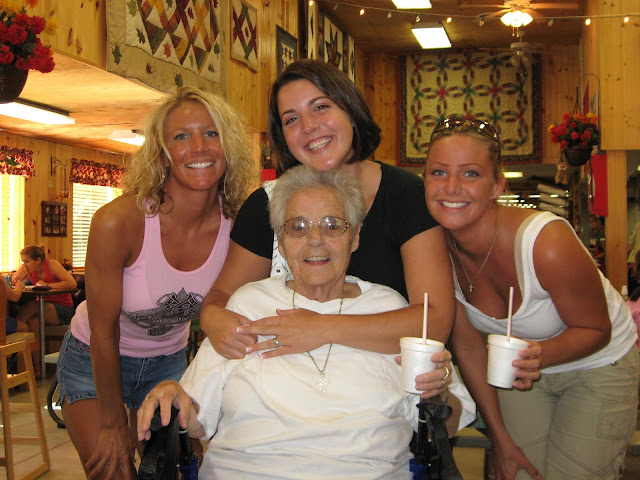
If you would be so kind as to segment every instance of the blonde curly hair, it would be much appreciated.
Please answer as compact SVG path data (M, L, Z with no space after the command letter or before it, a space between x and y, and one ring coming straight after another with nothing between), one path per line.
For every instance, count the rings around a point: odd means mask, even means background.
M124 193L130 193L136 196L137 205L144 213L155 215L166 198L165 188L173 163L164 138L165 123L169 113L185 101L194 101L203 105L208 111L218 130L221 146L227 165L225 172L218 183L218 192L222 199L222 210L226 218L234 218L247 195L247 189L257 175L257 170L250 157L250 144L243 124L236 112L225 99L217 95L191 87L181 87L149 115L146 121L144 130L145 142L132 156L123 180ZM165 166L165 159L169 161L169 167Z

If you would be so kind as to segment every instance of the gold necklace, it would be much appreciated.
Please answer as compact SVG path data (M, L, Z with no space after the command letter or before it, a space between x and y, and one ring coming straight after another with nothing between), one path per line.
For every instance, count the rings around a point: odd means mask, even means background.
M329 382L325 375L325 373L331 352L332 346L332 342L329 347L327 355L322 369L320 369L317 363L309 351L305 352L312 361L315 367L319 371L320 378L317 382L323 394L326 394L326 388ZM344 299L344 291L341 298L338 314L340 314L342 310ZM291 289L293 290L292 297L292 306L295 310L295 293L296 295L295 289Z
M459 254L458 248L455 240L452 235L451 237L457 257L464 273L469 283L469 292L471 293L473 290L473 284L477 279L487 263L492 251L496 241L498 230L498 224L496 218L496 223L494 237L492 243L488 252L478 272L472 280L469 276Z

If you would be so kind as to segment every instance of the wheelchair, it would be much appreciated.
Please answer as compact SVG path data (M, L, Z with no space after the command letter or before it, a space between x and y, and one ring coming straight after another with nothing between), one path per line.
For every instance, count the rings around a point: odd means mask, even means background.
M412 442L411 449L414 454L410 467L414 480L463 480L456 466L444 421L451 414L451 407L438 399L432 398L417 404L419 411L419 421L418 430ZM162 427L160 420L160 408L157 409L151 423L151 439L147 441L138 472L138 480L193 480L197 479L199 462L192 452L187 430L180 430L177 418L178 410L172 406L172 416L169 425Z

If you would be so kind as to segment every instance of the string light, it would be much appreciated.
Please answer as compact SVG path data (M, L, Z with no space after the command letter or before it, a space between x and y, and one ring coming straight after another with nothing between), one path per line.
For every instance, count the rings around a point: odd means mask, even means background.
M365 14L366 10L386 12L386 18L391 19L394 14L411 15L415 15L415 23L421 22L421 16L425 15L429 18L438 18L450 24L454 19L470 20L477 19L480 27L484 27L486 20L486 15L460 15L456 14L444 18L442 14L428 13L420 13L402 10L383 8L367 5L359 5L356 3L345 3L344 1L326 0L325 2L333 5L333 11L347 7L358 8L361 16ZM556 20L561 20L584 21L585 25L589 26L592 19L609 19L618 18L622 20L623 25L628 23L631 17L640 17L640 13L633 13L606 15L584 16L579 15L575 16L557 17L537 17L539 20L547 22L548 27L552 27ZM311 6L317 3L313 0L308 0L308 5ZM511 25L514 29L514 33L518 27ZM489 18L490 22L495 18Z

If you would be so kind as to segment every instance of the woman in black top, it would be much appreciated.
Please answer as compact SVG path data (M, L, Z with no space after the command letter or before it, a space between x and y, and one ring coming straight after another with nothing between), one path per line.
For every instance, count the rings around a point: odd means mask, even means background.
M245 318L224 309L227 299L240 286L272 275L283 274L286 267L272 258L275 251L273 231L269 227L267 185L252 194L239 212L231 236L232 240L224 267L202 307L201 322L215 349L226 358L241 358L248 352L273 348L273 340L256 344L256 334L277 336L280 347L263 355L270 356L303 352L331 342L383 353L398 353L400 336L421 336L424 292L429 293L429 338L445 341L449 336L454 310L452 276L443 230L429 215L424 198L424 188L419 177L392 166L368 160L380 143L380 129L371 116L363 97L352 82L335 67L317 60L302 60L292 64L278 77L271 89L269 112L270 139L281 172L301 163L319 170L342 169L360 181L368 212L360 236L360 247L353 255L348 272L369 281L385 284L401 292L412 305L405 309L374 315L320 315L301 309L280 311L278 316L250 323Z

